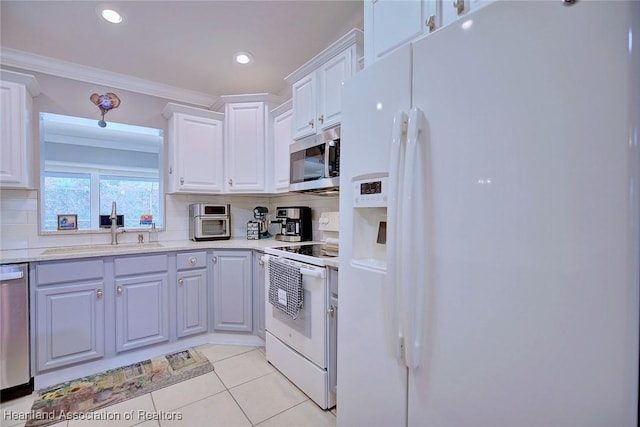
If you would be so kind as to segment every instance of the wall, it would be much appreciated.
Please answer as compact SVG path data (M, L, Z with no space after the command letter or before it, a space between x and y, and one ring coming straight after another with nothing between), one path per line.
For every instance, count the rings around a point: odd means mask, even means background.
M188 239L188 204L198 202L231 205L232 237L239 238L246 237L246 223L253 218L253 208L257 206L266 206L269 210L269 214L274 216L277 207L286 206L308 206L312 208L312 219L313 239L319 239L318 222L321 211L338 211L338 196L327 197L293 193L275 196L250 195L235 196L169 195L165 196L166 222L166 229L159 232L159 241L184 240ZM108 230L89 232L70 232L58 235L38 235L38 192L34 190L1 190L0 195L0 249L14 249L101 244L109 244L111 235ZM125 233L118 236L121 243L135 243L137 239L137 232ZM278 226L269 229L274 234Z
M35 75L42 93L33 100L33 170L39 171L39 112L46 112L91 118L97 121L101 118L100 110L88 99L93 92L101 94L112 91L121 98L121 106L107 113L105 120L163 129L167 135L167 121L162 115L162 111L170 100L113 88L7 67L11 70ZM313 210L313 220L314 238L318 238L317 227L320 211L338 210L338 198L296 194L283 196L258 195L242 196L165 195L166 229L159 233L159 240L175 240L188 239L188 204L193 202L230 203L232 207L232 237L246 237L246 223L253 218L253 207L266 205L272 213L277 206L310 206ZM0 195L0 249L15 249L110 243L110 233L106 230L95 232L70 232L66 234L42 236L38 234L38 190L1 190ZM124 243L137 241L137 233L124 233L118 239Z

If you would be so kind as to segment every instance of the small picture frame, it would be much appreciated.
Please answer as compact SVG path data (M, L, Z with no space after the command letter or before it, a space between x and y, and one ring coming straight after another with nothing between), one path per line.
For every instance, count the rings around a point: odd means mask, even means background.
M57 230L77 230L78 225L77 220L77 214L57 214Z

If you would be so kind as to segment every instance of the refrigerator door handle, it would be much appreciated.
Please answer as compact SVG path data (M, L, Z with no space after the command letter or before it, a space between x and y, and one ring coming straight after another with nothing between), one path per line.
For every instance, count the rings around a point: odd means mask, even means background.
M422 346L422 333L424 322L427 254L426 245L427 240L425 215L430 215L425 210L427 189L425 175L423 132L424 125L423 112L417 108L413 108L409 114L405 160L402 187L403 186L400 225L402 229L399 234L402 243L399 248L401 255L401 263L399 267L401 272L402 318L401 323L405 340L405 361L408 368L415 369L420 365Z
M387 271L384 296L389 308L389 313L387 327L388 341L391 345L391 356L402 362L404 355L403 347L404 339L400 323L400 316L402 312L400 304L400 270L399 266L400 258L400 243L399 234L400 230L401 194L402 173L404 161L404 149L408 120L407 114L403 111L398 111L394 116L392 130L392 135L390 147L389 184L390 188L387 209Z

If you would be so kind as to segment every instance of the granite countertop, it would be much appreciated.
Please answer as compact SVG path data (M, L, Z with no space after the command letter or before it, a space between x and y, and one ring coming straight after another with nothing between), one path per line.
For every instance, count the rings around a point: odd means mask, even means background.
M234 249L263 250L267 247L284 246L293 246L312 243L322 243L320 242L304 242L290 243L272 239L248 240L244 238L233 238L228 240L222 240L195 242L190 240L166 241L155 243L129 243L114 245L107 244L45 248L38 248L18 250L0 250L0 264L16 263L97 257L145 253L216 249ZM338 258L324 261L329 266L338 268Z

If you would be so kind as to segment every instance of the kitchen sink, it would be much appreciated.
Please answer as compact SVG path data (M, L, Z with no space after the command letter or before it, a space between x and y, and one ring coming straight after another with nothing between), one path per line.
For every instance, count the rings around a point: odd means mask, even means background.
M51 254L72 253L102 252L115 252L138 248L143 249L160 248L164 246L160 243L155 242L151 243L135 243L111 245L101 244L103 245L83 245L77 246L59 247L47 249L42 252L43 255Z

